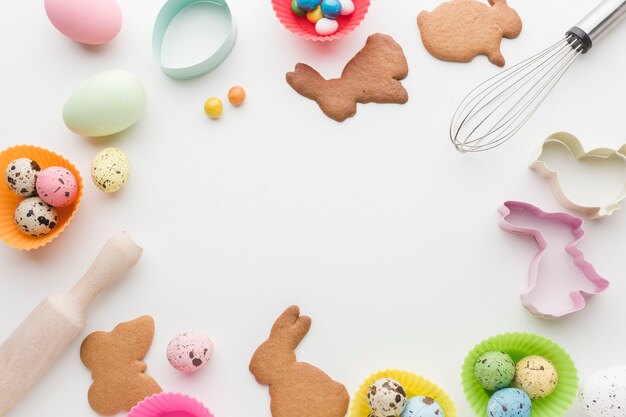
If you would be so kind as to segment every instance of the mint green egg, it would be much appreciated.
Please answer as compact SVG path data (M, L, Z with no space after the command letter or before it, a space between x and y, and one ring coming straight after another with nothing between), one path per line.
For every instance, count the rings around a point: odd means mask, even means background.
M124 130L136 123L144 112L146 101L146 94L143 86L139 79L129 72L118 70L110 70L98 74L86 80L73 91L63 107L63 118L66 125L71 131L79 135L89 137L97 137L111 135Z

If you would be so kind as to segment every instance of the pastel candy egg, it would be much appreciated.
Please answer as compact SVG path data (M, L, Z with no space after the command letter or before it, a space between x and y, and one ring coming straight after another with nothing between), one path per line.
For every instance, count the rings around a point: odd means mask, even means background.
M234 86L229 90L228 95L228 99L231 103L232 105L237 106L235 107L240 106L243 102L246 96L245 90L242 87L238 86Z
M401 415L405 408L407 400L406 391L398 381L388 378L382 378L375 381L369 388L367 394L367 401L373 416L378 417L384 417L397 416Z
M316 24L315 27L316 33L322 36L330 35L336 32L338 28L338 22L335 20L325 18L321 18Z
M401 415L401 417L444 417L443 409L434 399L426 396L418 396L410 399L407 403L404 410Z
M313 10L320 5L321 1L322 0L297 0L297 6L301 9L305 11L309 11Z
M341 4L340 0L322 0L320 7L323 14L325 18L331 19L335 19L340 15L341 11Z
M36 185L37 194L44 202L54 207L65 207L72 204L76 198L78 193L78 185L75 177L70 171L62 167L49 167L40 172L37 176Z
M88 137L97 137L111 135L124 130L136 123L143 113L146 103L146 95L143 85L134 75L122 70L110 70L96 75L86 80L73 91L63 107L63 118L67 127L76 134Z
M490 399L487 406L487 417L531 417L532 404L530 398L524 391L514 388L504 388L494 393Z
M594 417L626 417L626 367L612 367L593 374L586 378L581 385L579 393L579 399L587 415Z
M51 23L62 33L75 41L87 44L103 44L109 42L119 33L122 23L122 17L120 9L115 0L45 0L44 3L46 12Z
M552 362L545 358L540 356L529 356L517 362L515 377L511 385L524 391L533 399L538 399L546 397L552 393L556 387L558 380L558 374L556 369Z
M305 16L306 12L305 10L301 9L298 5L298 0L292 0L291 5L291 9L294 14L298 16Z
M174 337L169 343L167 347L167 356L168 360L173 367L181 372L188 373L194 372L205 366L212 356L214 349L214 344L206 335L196 332L183 332Z
M487 351L479 356L474 365L474 376L481 387L487 390L494 391L509 386L515 375L515 364L511 357L506 353L501 351Z
M33 237L39 237L48 234L55 228L58 223L58 215L55 209L51 206L42 201L39 197L30 197L20 202L17 206L14 213L14 222L22 233L26 234Z
M93 183L102 191L110 193L120 190L127 182L130 172L130 164L128 159L122 150L118 148L111 147L101 150L94 158L91 165L91 174Z
M215 97L211 97L205 101L204 108L206 115L213 119L218 119L221 115L223 110L223 106L222 102L219 98Z
M341 4L341 15L350 15L354 12L355 8L355 6L352 0L340 0Z
M28 158L20 158L13 161L6 167L5 175L5 179L8 187L12 192L21 197L29 197L35 195L36 191L35 185L36 183L36 175L41 169L38 163Z
M306 15L307 19L312 23L315 24L324 17L320 6L311 11L308 11Z

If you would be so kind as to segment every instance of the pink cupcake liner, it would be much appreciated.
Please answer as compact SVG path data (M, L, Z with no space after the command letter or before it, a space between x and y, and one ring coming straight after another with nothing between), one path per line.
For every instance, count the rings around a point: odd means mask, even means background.
M146 398L133 407L127 417L214 417L212 413L200 402L186 395L178 393L159 393Z
M280 22L290 31L294 34L306 40L328 42L343 38L353 31L362 21L367 13L370 5L370 0L353 0L355 7L354 13L347 16L340 16L336 19L339 25L337 32L331 35L323 36L318 35L315 30L315 25L308 21L306 16L298 16L293 13L291 9L291 0L272 0L272 5L275 13Z

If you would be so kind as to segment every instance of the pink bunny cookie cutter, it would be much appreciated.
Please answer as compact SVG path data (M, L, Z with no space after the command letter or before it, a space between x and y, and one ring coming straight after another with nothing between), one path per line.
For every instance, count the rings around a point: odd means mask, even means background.
M547 319L558 318L582 310L586 304L586 297L602 293L607 289L609 282L597 273L592 264L587 261L576 245L584 236L583 219L566 213L548 213L529 203L514 201L507 201L498 209L501 218L498 224L506 232L533 237L539 249L530 263L527 286L521 293L522 304L531 314ZM561 235L561 245L549 244L545 233L549 228L551 232L552 240L558 240L555 236Z

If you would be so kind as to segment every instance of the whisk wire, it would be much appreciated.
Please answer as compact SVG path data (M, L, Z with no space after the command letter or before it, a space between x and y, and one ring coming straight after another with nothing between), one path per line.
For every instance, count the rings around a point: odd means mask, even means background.
M502 80L495 81L492 87L486 89L482 95L478 95L476 98L482 97L473 107L468 117L463 121L462 125L479 115L479 113L471 114L476 110L479 105L483 104L485 107L492 104L506 93L511 94L504 100L502 104L512 97L525 86L532 81L532 78L520 77L510 85L506 85L506 88L502 88L501 91L484 104L482 102L491 96L498 88L506 83L522 72L535 65L531 71L543 64L552 57L548 56L546 59L542 60L549 50L542 52L522 63L517 65L510 70L500 74ZM485 138L485 134L475 139L471 139L472 135L500 108L495 106L488 115L480 121L468 135L468 139L464 143L465 146L478 144ZM512 107L494 126L487 131L486 135L490 135L504 127L499 124L514 108ZM511 93L509 92L516 86L518 87ZM522 83L519 87L516 85Z
M461 152L479 152L497 147L515 135L543 102L565 73L583 51L583 47L572 35L568 36L522 62L487 80L471 91L464 99L454 115L450 127L450 137L455 147Z

